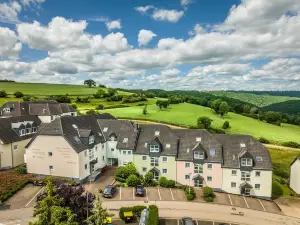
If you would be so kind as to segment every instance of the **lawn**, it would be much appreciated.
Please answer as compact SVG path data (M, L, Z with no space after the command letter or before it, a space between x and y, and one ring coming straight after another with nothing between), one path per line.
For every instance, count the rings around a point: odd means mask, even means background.
M188 126L195 125L199 116L208 116L213 120L212 125L215 128L221 128L225 120L229 120L231 128L226 131L227 133L240 134L248 134L257 138L264 137L275 143L278 143L288 141L293 141L300 142L300 127L298 126L286 124L282 124L282 126L278 126L270 124L257 120L233 113L230 113L223 118L215 113L209 108L186 103L181 103L183 104L171 105L169 108L160 110L156 105L148 105L148 114L143 116L142 112L143 106L138 106L125 108L109 109L100 112L107 112L117 117L151 120L174 124L181 126Z
M247 93L243 93L226 91L211 91L213 92L208 92L210 93L217 96L223 96L231 98L240 100L246 102L250 103L259 107L262 107L267 106L272 104L286 101L291 100L300 100L300 98L295 97L283 96L260 95L259 95Z

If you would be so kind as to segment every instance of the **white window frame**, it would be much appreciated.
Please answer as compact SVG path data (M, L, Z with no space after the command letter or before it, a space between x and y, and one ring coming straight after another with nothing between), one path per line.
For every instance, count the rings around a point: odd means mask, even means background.
M124 166L125 166L129 163L127 161L123 161L122 164Z
M142 161L148 161L148 156L147 155L143 155L142 157ZM144 158L145 158L145 159L144 160Z
M33 133L30 131L33 129L29 128L27 128L25 129L26 135L29 134ZM28 131L28 132L27 133L27 131Z
M89 138L89 144L93 144L95 140L94 135L91 135Z
M237 170L233 170L231 172L232 177L233 176L237 176ZM235 171L235 173L233 172Z
M127 151L123 150L122 153L124 155L128 154L127 153Z
M236 182L231 182L231 188L236 188L237 185ZM234 185L233 186L233 184L234 184Z
M164 163L168 162L168 157L164 156L162 158L162 162ZM164 160L165 159L167 160Z
M49 165L49 169L50 173L53 173L54 171L54 166L53 165ZM51 167L52 167L52 168L51 169Z
M171 148L171 145L170 144L166 144L166 148Z
M260 190L261 186L261 184L255 184L254 187L256 190ZM255 186L258 185L258 187Z
M37 127L32 127L32 133L36 133L37 131Z
M111 151L114 151L116 149L112 148L111 147Z
M133 153L130 151L131 150L127 151L127 155L131 155Z
M212 182L212 176L207 176L207 182ZM209 180L209 178L210 178L210 179Z
M155 157L151 157L150 160L150 166L154 166L158 167L159 165L159 158Z
M18 145L16 144L14 145L13 146L13 150L16 151L18 150ZM1 154L1 153L0 152L0 154Z
M168 172L168 170L164 168L163 170L162 168L162 174L167 174ZM165 173L164 171L165 169Z
M194 172L195 174L199 174L203 173L203 165L199 164L194 164Z
M190 168L191 167L189 162L185 162L185 168Z
M194 159L204 159L204 152L202 151L195 151L194 154Z
M19 134L20 136L24 136L26 133L25 129L21 129L20 131L19 129Z
M244 181L251 181L251 172L249 171L242 171L241 174L241 180Z
M190 180L191 176L190 174L185 174L185 180ZM187 177L188 177L188 178L187 179Z
M149 147L150 152L157 153L160 151L160 148L158 144L151 144Z
M143 173L147 172L147 167L142 167L142 172L145 172Z
M241 161L241 166L250 166L254 165L252 164L253 162L251 161L254 161L250 158L242 158Z
M208 170L212 170L213 168L213 164L209 163L208 165L207 163L207 168ZM210 164L211 167L209 167Z
M255 177L261 177L261 171L255 171ZM259 174L259 175L258 176L258 174Z

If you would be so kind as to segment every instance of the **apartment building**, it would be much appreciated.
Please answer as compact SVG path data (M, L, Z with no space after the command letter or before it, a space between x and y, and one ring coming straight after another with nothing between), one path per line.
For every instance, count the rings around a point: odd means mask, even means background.
M55 101L42 101L30 102L24 101L26 102L9 102L5 103L1 108L0 106L0 117L4 118L7 117L11 117L31 115L35 115L39 117L43 124L44 123L49 123L58 117L68 115L73 116L77 116L77 114L76 109L73 108L66 103L59 103Z
M15 167L19 165L24 164L25 147L32 137L38 130L41 124L41 120L36 116L26 115L28 116L21 116L6 118L0 118L0 169L7 169Z
M294 190L297 194L300 194L300 155L293 160L293 161L290 166L290 178L289 182L290 188Z

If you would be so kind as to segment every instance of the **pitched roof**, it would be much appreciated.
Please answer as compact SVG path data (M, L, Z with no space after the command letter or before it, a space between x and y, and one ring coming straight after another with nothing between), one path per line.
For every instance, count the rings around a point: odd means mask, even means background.
M175 156L177 155L178 143L179 138L175 135L169 127L165 125L155 124L141 124L140 127L140 131L136 149L135 153L138 154L149 154L148 148L148 144L157 136L158 136L163 148L161 155ZM171 145L169 147L165 146L167 145ZM147 146L144 144L147 143Z
M106 140L108 140L109 139L111 134L115 134L117 137L118 142L117 144L117 148L120 149L129 149L134 150L136 143L138 134L138 130L134 127L134 125L131 121L125 120L112 120L98 119L98 123Z
M223 158L224 162L223 167L234 168L240 168L239 154L244 154L245 149L252 157L254 162L254 169L261 169L272 170L272 163L270 155L269 150L265 148L262 144L251 136L247 135L243 135L221 134L215 134L214 136L223 146ZM245 144L245 147L241 147L241 144ZM261 157L262 161L257 159Z
M211 162L216 162L221 163L222 161L222 146L207 130L201 129L172 129L173 132L180 138L179 145L178 156L177 160L188 161L192 161L193 159L193 149L196 148L201 148L201 149L206 151L207 158L206 161ZM209 151L213 149L215 150L214 155Z
M41 120L37 117L39 116L26 115L28 116L23 116L4 118L0 118L0 139L4 144L8 144L10 143L28 139L32 137L35 134L31 134L20 136L19 136L18 132L12 128L13 123L14 124L20 124L20 126L25 122L24 128L25 130L25 126L30 122L30 123L34 122L34 126L40 126L41 122Z

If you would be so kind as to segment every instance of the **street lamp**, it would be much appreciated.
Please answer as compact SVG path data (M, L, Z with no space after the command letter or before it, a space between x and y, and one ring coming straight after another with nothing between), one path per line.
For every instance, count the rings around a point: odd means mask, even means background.
M191 177L192 173L189 173L189 179L190 177L189 182L189 193L190 195L191 182Z

